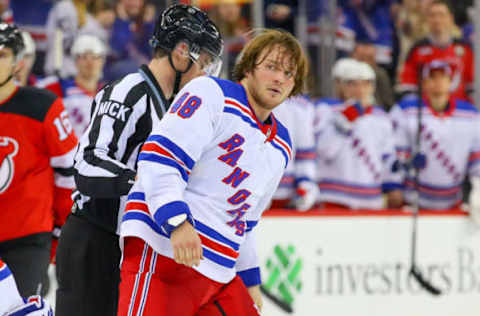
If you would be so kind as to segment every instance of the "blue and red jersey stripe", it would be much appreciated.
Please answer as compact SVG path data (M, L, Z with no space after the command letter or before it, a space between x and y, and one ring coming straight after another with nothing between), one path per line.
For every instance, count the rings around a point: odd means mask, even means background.
M205 257L210 260L220 265L231 268L235 265L236 258L239 256L239 244L227 238L218 232L208 226L197 220L195 220L195 228L199 234L201 241ZM167 234L156 224L148 210L148 207L145 201L145 195L141 192L131 192L128 197L128 201L126 207L126 211L123 217L123 221L136 220L141 221L148 225L153 231L167 238ZM254 221L247 223L247 229L249 227L253 228L256 224Z

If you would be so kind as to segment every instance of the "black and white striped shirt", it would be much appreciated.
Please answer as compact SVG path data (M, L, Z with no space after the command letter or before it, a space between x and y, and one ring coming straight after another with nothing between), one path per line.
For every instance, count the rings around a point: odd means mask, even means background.
M119 218L119 211L123 210L126 200L126 196L134 182L137 158L140 148L150 133L153 125L160 120L167 108L168 104L159 85L147 66L142 66L137 73L132 73L113 83L108 85L97 94L92 104L92 117L89 127L80 139L79 148L75 158L75 180L77 188L73 195L75 203L73 212L95 224L111 232L116 232Z

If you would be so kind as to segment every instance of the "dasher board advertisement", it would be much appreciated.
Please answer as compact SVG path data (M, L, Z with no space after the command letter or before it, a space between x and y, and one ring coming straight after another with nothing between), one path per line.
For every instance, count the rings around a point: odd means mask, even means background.
M257 228L257 235L262 274L264 301L263 316L293 315L298 316L421 316L480 316L480 230L463 214L456 212L438 214L430 213L419 217L418 226L417 257L418 265L426 279L443 292L441 296L433 296L420 287L416 280L409 275L410 261L411 218L403 212L376 212L366 211L353 213L337 212L330 216L320 212L298 213L292 212L274 211L266 214Z

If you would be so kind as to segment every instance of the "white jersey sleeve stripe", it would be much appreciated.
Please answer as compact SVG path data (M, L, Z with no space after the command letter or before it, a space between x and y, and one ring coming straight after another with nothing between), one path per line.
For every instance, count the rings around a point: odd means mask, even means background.
M161 135L151 135L147 140L147 142L155 142L161 145L167 149L172 153L180 160L181 160L183 164L187 166L187 168L191 170L196 162L181 148L172 141L166 137Z
M183 180L187 183L189 178L189 174L176 160L160 155L156 153L141 152L138 157L139 162L141 161L145 161L152 162L172 167L178 170Z

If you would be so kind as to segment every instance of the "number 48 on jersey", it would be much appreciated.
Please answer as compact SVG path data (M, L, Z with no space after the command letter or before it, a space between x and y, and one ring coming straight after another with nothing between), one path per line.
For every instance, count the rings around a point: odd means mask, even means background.
M170 113L177 113L178 116L184 119L187 119L191 117L200 106L202 102L200 98L196 96L190 96L189 98L189 94L190 93L186 92L179 98L176 103L172 105L170 109Z

